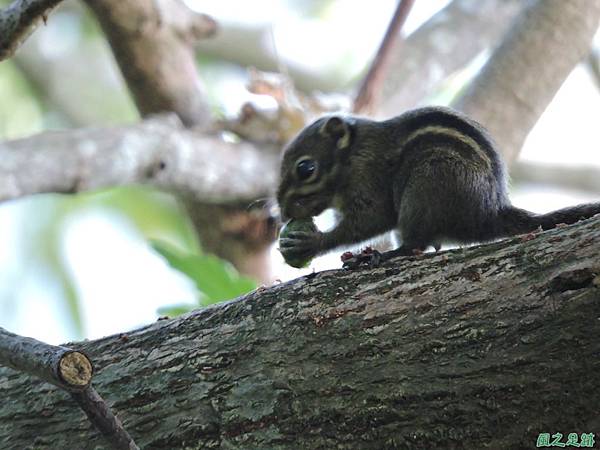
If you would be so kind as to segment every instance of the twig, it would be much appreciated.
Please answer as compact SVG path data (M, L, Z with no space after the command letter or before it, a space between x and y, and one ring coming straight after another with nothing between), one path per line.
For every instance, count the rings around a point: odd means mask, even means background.
M17 335L0 328L0 364L41 379L69 392L86 414L93 425L100 431L116 450L134 450L139 448L123 427L121 423L101 397L91 385L93 370L92 363L84 353L66 347L50 345L34 339Z
M367 113L375 110L380 97L380 88L389 64L390 56L397 42L394 38L400 31L414 3L414 0L400 0L380 46L368 72L361 85L358 93L354 102L353 111L357 113Z
M65 347L53 346L36 340L11 333L0 327L0 364L33 375L58 387L70 391L81 391L88 387L92 379L93 369L90 360L82 353Z
M11 57L17 49L27 38L33 31L41 21L46 21L48 15L55 6L59 4L62 0L15 0L0 12L0 61L7 58Z
M86 414L90 421L112 445L117 450L139 450L139 448L131 437L124 428L121 422L112 412L107 404L92 386L90 386L82 392L72 392L71 396L79 405Z

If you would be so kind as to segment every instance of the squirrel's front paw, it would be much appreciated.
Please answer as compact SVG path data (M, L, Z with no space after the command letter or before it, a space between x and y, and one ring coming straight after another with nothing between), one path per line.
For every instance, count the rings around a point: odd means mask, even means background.
M286 260L289 259L311 259L316 256L321 248L322 237L322 233L317 231L290 231L285 238L280 238L279 243L280 251Z

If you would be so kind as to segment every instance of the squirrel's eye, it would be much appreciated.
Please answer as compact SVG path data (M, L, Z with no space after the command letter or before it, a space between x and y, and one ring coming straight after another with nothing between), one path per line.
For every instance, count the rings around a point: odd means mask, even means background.
M297 163L296 168L296 173L300 181L304 181L310 178L315 174L317 167L317 162L311 159L303 159Z

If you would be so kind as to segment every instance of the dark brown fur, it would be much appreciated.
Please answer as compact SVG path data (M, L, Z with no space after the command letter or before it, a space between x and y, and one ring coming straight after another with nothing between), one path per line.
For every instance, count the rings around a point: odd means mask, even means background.
M402 243L398 249L387 253L387 257L412 254L413 250L424 250L430 246L439 247L441 242L474 243L532 231L540 227L547 230L559 223L572 223L600 212L600 202L566 208L546 214L536 214L512 206L507 195L505 168L491 139L481 125L450 108L428 107L410 111L390 120L380 122L357 118L322 118L305 128L290 144L285 151L281 167L281 178L277 196L283 218L306 218L315 216L331 206L341 212L341 220L332 231L321 233L298 232L279 242L281 251L290 255L311 257L344 245L360 242L395 229ZM299 158L309 158L318 164L317 174L307 182L298 178L296 166Z

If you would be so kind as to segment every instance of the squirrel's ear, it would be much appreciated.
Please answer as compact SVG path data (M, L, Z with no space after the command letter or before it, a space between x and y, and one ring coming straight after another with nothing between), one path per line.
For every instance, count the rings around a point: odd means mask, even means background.
M351 140L351 125L345 120L337 116L333 116L326 119L319 131L321 135L334 139L338 149L344 149L350 146Z

